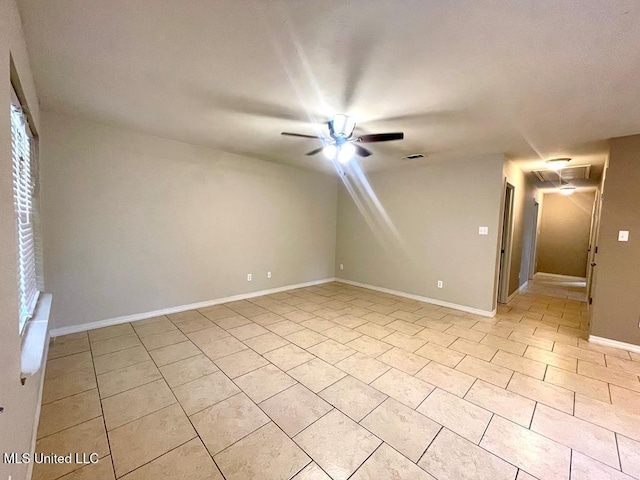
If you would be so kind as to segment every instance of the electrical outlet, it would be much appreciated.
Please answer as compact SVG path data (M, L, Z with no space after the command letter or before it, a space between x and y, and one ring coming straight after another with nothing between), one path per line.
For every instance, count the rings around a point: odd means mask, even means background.
M629 240L629 231L625 231L621 230L618 235L618 241L621 242L628 242Z
M443 288L443 281L439 280L437 282L437 288Z
M247 274L247 281L252 281L252 274Z
M341 263L339 266L340 271L341 270L344 270L344 265Z
M272 273L273 272L269 271L267 273L267 278L270 279L272 278Z
M479 235L488 235L488 227L484 226L480 226L479 229Z

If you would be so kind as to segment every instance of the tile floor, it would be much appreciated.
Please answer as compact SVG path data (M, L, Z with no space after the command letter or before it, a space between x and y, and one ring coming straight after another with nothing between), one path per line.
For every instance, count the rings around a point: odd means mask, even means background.
M339 283L332 283L61 337L51 342L36 449L42 453L97 452L101 460L95 465L55 464L36 466L34 480L81 480L214 479L379 480L542 479L605 480L640 479L640 355L587 343L588 318L583 289L542 280L534 282L491 319Z

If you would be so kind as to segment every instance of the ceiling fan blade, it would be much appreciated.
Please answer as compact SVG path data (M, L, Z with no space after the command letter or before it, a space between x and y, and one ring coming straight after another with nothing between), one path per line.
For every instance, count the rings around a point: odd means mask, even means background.
M311 151L306 154L307 156L314 155L320 152L324 149L324 145L323 147L320 147Z
M356 153L360 156L363 157L367 157L373 154L372 153L372 152L361 146L355 143L353 144L356 149Z
M281 132L281 135L298 137L307 138L320 139L322 138L314 135L299 134L297 133L286 132Z
M403 132L396 132L394 133L388 133L374 134L364 135L357 138L357 141L363 143L370 143L388 141L397 140L401 140L405 137Z

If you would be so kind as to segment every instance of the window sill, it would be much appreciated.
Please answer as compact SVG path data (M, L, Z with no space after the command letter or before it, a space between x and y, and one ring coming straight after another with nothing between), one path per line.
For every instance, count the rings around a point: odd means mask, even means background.
M38 372L42 365L44 353L46 349L47 334L52 300L52 294L43 294L40 295L34 316L28 321L22 341L21 362L21 377L24 384L25 377L33 375Z

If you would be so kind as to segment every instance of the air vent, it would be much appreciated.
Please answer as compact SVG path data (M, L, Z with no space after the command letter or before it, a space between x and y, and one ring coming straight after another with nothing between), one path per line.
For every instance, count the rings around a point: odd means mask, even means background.
M413 160L421 158L424 158L424 155L420 153L418 153L414 154L408 155L402 158L409 160Z
M563 181L589 179L591 167L590 165L585 165L583 166L568 167L561 169L563 170L555 171L550 169L540 170L535 170L534 173L540 182L547 182L560 183L560 174Z

